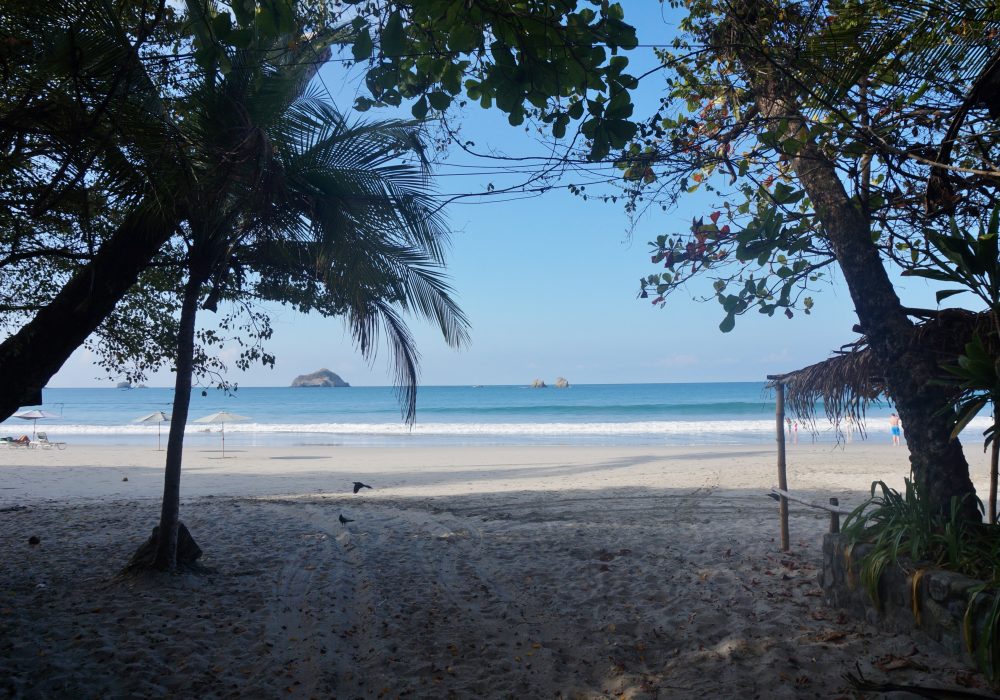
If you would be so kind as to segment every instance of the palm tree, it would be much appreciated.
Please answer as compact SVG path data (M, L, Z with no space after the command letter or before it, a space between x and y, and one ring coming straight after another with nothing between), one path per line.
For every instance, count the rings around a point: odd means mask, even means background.
M164 492L159 525L132 563L170 570L178 566L178 541L184 531L179 520L179 490L183 441L192 383L196 315L199 307L215 310L221 300L271 299L347 320L360 352L372 358L383 335L393 352L405 418L414 419L417 358L411 335L400 313L411 312L436 322L448 344L459 346L467 339L467 323L440 274L447 232L426 189L427 177L417 125L394 121L350 124L306 86L312 67L278 52L234 51L225 74L210 73L193 92L181 130L194 151L193 186L176 195L185 198L186 281L182 295L177 347L175 395L166 459ZM276 44L287 45L288 37L278 37Z

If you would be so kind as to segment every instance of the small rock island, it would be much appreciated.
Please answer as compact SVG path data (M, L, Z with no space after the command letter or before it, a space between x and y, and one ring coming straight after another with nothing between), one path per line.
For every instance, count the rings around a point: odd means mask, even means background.
M337 374L325 368L313 373L298 376L292 382L291 387L348 387L351 385L346 382Z

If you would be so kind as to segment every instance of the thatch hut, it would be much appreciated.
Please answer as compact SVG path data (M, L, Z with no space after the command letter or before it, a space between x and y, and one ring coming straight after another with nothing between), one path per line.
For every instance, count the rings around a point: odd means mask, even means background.
M821 362L784 374L768 376L768 388L783 387L786 410L808 422L815 422L817 405L821 400L826 417L836 425L849 418L861 426L867 406L887 397L883 371L864 336L855 342L842 347L835 356ZM939 312L919 311L926 319L917 326L916 342L930 346L940 356L941 364L954 363L977 331L985 342L990 328L988 315L955 309L947 309ZM942 378L949 376L942 370Z

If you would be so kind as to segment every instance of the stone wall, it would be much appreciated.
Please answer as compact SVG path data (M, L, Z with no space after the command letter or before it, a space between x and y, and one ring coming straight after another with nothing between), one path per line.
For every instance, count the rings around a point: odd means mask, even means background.
M878 605L873 601L860 578L861 560L871 549L871 545L858 544L846 555L846 538L838 534L827 534L824 539L821 584L827 604L840 608L882 627L901 632L919 632L941 644L949 653L976 663L965 643L963 629L965 615L976 588L981 582L956 573L916 566L907 567L908 571L890 564L880 578L878 588ZM971 619L973 623L973 638L977 643L994 604L995 592L987 591L977 596Z

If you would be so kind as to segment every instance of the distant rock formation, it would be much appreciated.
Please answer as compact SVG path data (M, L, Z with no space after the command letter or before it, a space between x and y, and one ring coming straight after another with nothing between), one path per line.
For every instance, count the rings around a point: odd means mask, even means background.
M555 381L554 387L559 388L567 388L570 386L569 381L562 377L558 377Z
M543 380L537 378L532 381L531 388L546 388L547 386Z
M323 368L316 372L296 377L291 384L292 387L348 387L351 385L344 381L341 377L327 369Z

